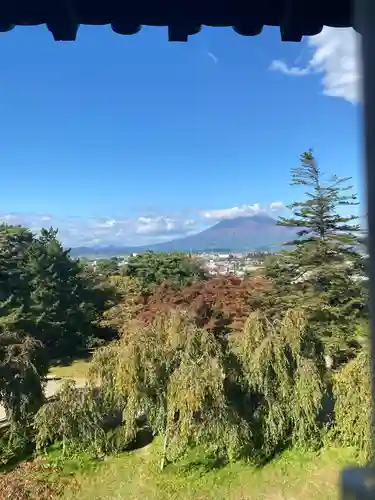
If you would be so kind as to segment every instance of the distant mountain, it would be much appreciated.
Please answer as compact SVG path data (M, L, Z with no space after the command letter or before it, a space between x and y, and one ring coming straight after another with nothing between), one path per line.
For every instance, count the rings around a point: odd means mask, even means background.
M98 247L78 247L72 249L72 255L78 256L103 257L122 255L150 250L158 252L168 251L196 252L223 249L234 251L268 250L279 249L281 245L295 236L296 230L288 227L278 226L276 220L266 215L255 215L223 220L211 227L199 233L171 241L139 247L122 247L118 246Z

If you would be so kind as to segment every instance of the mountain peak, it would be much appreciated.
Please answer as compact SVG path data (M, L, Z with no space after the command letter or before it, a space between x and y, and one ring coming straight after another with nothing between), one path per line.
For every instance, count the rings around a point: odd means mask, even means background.
M250 224L256 224L276 226L277 221L271 217L267 215L260 214L258 215L246 216L242 216L234 218L228 219L224 219L219 222L213 227L219 229L239 228L244 226L248 226L250 222Z
M127 254L133 252L140 252L148 250L159 251L200 251L220 249L228 249L231 251L247 251L261 249L280 248L280 245L295 238L296 229L277 225L277 221L273 218L265 214L257 214L259 215L246 216L223 220L199 233L182 238L166 242L140 247L125 247L112 250L108 249L100 254L108 253L114 255ZM82 254L82 249L74 249L75 254ZM87 255L89 249L85 249Z

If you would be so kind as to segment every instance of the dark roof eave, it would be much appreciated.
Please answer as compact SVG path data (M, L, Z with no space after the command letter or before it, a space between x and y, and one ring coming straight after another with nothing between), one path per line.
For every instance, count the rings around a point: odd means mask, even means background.
M198 33L203 26L224 27L232 27L239 35L252 36L260 34L264 26L276 26L280 27L282 41L301 41L302 37L318 34L324 25L338 27L353 27L351 0L275 0L199 0L176 0L167 2L166 0L2 0L0 10L0 32L10 31L16 26L32 26L45 24L56 41L74 41L80 25L110 25L115 33L126 35L136 34L144 26L168 26L168 37L170 41L187 41L189 36Z

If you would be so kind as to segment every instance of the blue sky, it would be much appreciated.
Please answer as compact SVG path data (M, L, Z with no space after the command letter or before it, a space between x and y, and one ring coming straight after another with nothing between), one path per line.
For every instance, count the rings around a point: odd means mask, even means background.
M358 86L360 76L355 47L355 34L350 30L325 29L322 34L298 44L281 42L278 28L267 28L259 37L242 37L230 29L205 28L186 43L168 43L166 29L149 27L130 37L116 35L109 27L81 27L76 42L55 42L45 27L18 28L1 36L0 102L1 130L0 164L2 172L0 219L15 223L24 223L35 229L51 224L60 228L62 238L67 244L100 243L136 244L168 239L197 231L225 217L266 211L275 215L298 194L289 187L290 168L297 165L300 153L313 146L323 171L352 176L356 187L361 192L361 139Z

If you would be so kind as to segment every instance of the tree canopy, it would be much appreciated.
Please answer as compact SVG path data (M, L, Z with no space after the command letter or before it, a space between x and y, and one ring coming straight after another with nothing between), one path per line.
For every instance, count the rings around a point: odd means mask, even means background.
M310 311L311 317L324 338L327 353L334 356L337 361L347 358L358 345L355 336L355 329L348 329L348 323L353 323L366 316L366 290L362 280L364 273L364 260L358 249L360 244L357 235L360 229L359 225L350 223L359 218L355 215L344 215L342 209L357 204L357 197L347 183L351 178L339 178L335 176L329 181L325 183L323 175L311 151L301 155L301 166L292 170L292 185L306 187L305 199L293 203L288 207L292 212L292 217L281 217L278 222L281 225L300 228L297 239L290 242L292 249L283 253L280 257L266 263L266 276L272 279L276 287L274 291L274 303L281 307L288 307L297 302Z
M146 291L150 291L156 286L164 282L168 282L178 287L183 287L192 283L197 280L205 278L205 273L197 259L182 253L175 252L169 253L163 252L159 253L153 252L147 252L138 254L129 258L125 271L126 276L137 278Z
M311 150L301 155L301 166L291 169L292 185L306 187L305 200L291 203L288 207L293 213L291 218L279 217L278 225L301 228L298 233L299 239L294 240L290 243L299 246L304 246L312 242L338 242L352 248L357 242L356 232L360 231L360 225L350 223L359 219L358 215L344 215L338 211L342 207L358 205L357 195L352 192L352 186L347 184L351 177L341 178L335 175L328 181L324 181L323 174Z
M198 281L177 291L171 284L166 283L155 289L153 294L147 297L138 315L139 320L148 322L156 317L161 312L166 312L177 309L187 311L195 319L197 326L207 328L218 334L225 334L233 330L241 329L249 313L259 305L258 299L263 290L267 289L268 285L267 280L256 278L241 279L235 276L218 276L202 281Z
M8 418L19 428L26 427L26 419L36 411L43 402L43 381L51 359L74 355L87 348L101 331L97 324L104 301L103 292L95 289L93 284L82 276L82 269L78 262L70 257L69 250L65 250L57 238L57 231L52 229L43 229L38 236L33 235L30 230L17 226L1 225L0 230L0 403L4 405Z
M348 215L347 210L358 201L347 184L349 179L334 178L326 182L311 151L302 154L300 167L292 170L292 183L307 190L300 200L290 204L291 216L280 218L279 224L299 229L297 237L278 254L265 258L263 277L207 276L198 259L181 253L146 253L130 257L126 266L120 268L116 259L103 262L97 269L71 257L69 249L64 248L54 228L44 229L36 236L28 228L0 225L0 400L10 421L9 443L24 442L36 447L37 453L60 442L64 454L86 452L99 456L128 449L135 444L141 428L163 439L161 469L194 447L222 461L245 457L260 465L288 447L317 448L331 442L354 447L367 458L372 456L370 415L371 395L369 356L366 325L368 321L367 288L363 280L365 264L355 215ZM94 345L95 349L85 387L79 390L73 382L66 383L53 400L45 401L43 390L49 364L65 356L76 356Z

